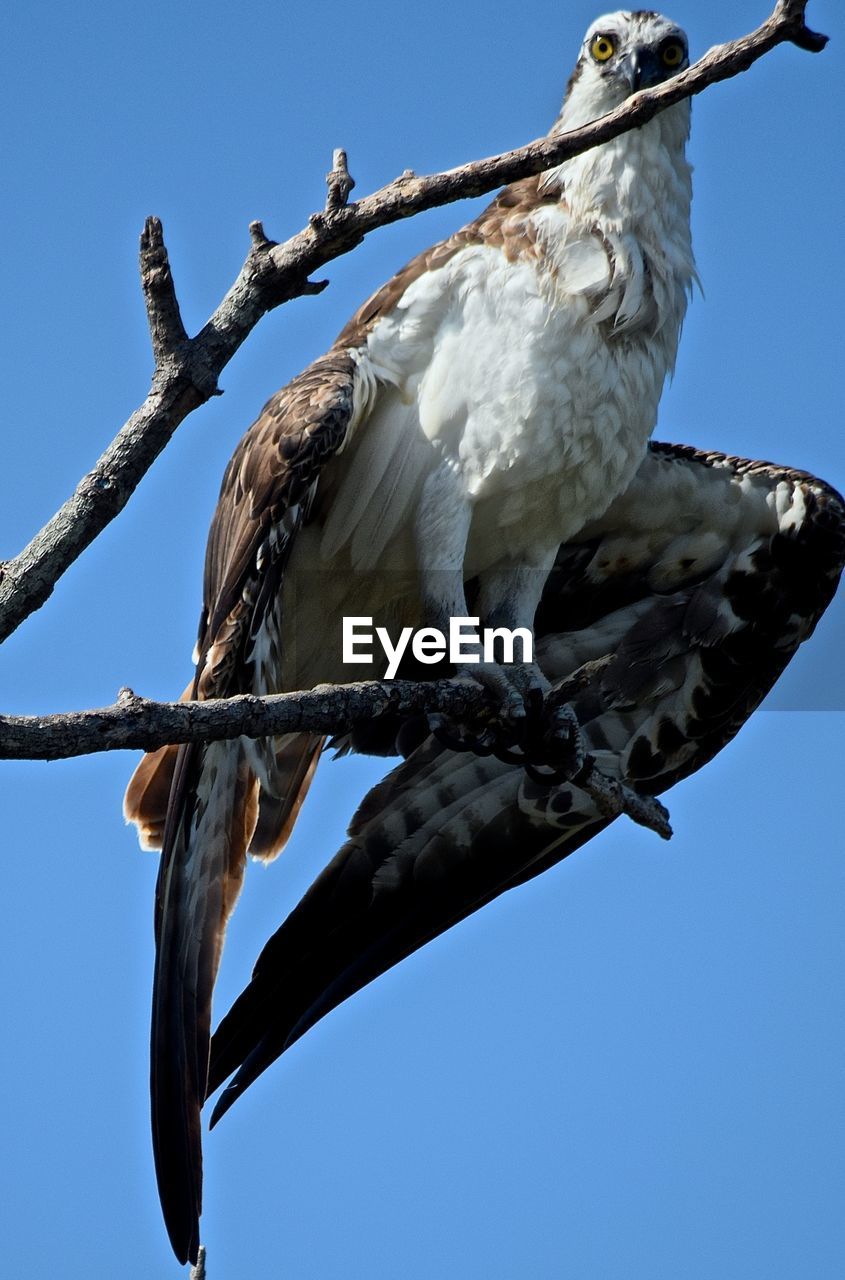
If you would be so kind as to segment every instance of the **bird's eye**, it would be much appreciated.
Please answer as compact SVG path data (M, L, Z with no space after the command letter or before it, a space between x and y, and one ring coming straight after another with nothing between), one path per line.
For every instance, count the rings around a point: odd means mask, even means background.
M673 69L681 65L684 60L686 53L684 46L679 42L675 40L670 40L665 43L661 50L661 58L664 66L668 68Z
M593 40L591 46L591 56L598 62L603 63L608 61L613 55L615 51L615 44L613 39L609 36L599 34Z

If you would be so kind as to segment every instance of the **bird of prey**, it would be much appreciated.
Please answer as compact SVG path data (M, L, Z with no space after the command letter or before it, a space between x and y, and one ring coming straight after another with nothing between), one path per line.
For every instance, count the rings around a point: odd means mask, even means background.
M579 537L627 489L643 459L665 380L672 369L694 272L690 236L689 104L683 101L618 138L504 190L478 219L414 260L360 309L327 352L269 401L228 464L209 537L196 671L187 696L202 698L283 691L360 676L342 663L341 618L370 615L390 630L408 624L447 630L450 617L480 616L483 626L531 630L541 594L561 545ZM125 809L148 845L163 848L157 894L151 1085L157 1174L167 1228L180 1261L196 1257L201 1193L200 1109L206 1092L212 991L226 923L240 889L246 853L272 859L286 842L324 745L318 735L302 735L161 750L142 761L129 787ZM565 131L607 113L639 89L657 84L689 65L686 36L672 21L649 10L610 13L589 27L553 132ZM541 665L482 662L466 670L501 696L504 720L524 716L550 687ZM473 609L467 605L466 582L474 581Z

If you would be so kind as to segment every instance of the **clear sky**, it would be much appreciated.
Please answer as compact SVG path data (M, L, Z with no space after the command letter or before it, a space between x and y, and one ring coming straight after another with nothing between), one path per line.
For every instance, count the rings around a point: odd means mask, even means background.
M261 1079L206 1142L206 1239L212 1280L280 1274L293 1280L664 1280L832 1277L842 1269L845 1124L842 1083L845 950L840 765L845 741L842 604L831 612L770 703L720 758L669 796L676 834L670 846L623 822L554 871L499 900L334 1012ZM361 194L410 167L428 172L525 142L549 126L595 4L538 0L526 7L434 0L424 5L307 3L43 3L7 13L0 90L5 121L0 202L4 262L0 557L15 554L72 489L146 391L152 366L135 261L144 216L161 215L187 325L200 326L241 266L253 217L281 240L322 203L332 147L344 145ZM119 809L134 758L125 753L60 764L6 764L0 773L4 837L1 1272L9 1276L144 1280L178 1274L158 1212L147 1127L147 1048L155 856L140 853ZM809 23L835 37L820 58L782 47L741 78L708 90L693 107L694 234L703 289L687 320L676 377L662 404L658 436L804 467L845 488L842 430L842 5L811 0ZM464 204L383 231L327 271L332 288L268 316L221 378L225 393L187 421L121 516L0 653L0 710L38 712L107 704L125 683L146 696L175 697L189 678L206 529L229 452L267 396L328 345L355 305L409 256L471 216ZM260 947L338 845L355 804L379 767L325 762L291 846L273 869L252 868L223 960L217 1015L243 986ZM670 13L687 28L695 53L755 26L769 0L674 0Z

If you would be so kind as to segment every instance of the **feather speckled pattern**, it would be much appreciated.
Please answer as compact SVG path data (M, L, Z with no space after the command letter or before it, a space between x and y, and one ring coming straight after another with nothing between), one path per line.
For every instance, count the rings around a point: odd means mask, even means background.
M483 625L530 628L560 544L578 547L629 487L643 460L665 381L671 372L695 272L690 237L689 103L675 104L641 127L536 177L512 184L472 223L414 260L358 311L329 350L269 401L237 448L226 472L208 541L193 698L276 692L361 676L342 663L342 616L370 615L383 626L443 625L450 616L472 616L465 591L471 579ZM211 995L228 915L235 903L247 852L269 860L284 847L318 762L323 741L307 734L196 749L165 748L140 762L124 804L147 845L163 847L157 909L152 1084L156 1161L165 1220L179 1260L196 1257L201 1187L199 1113L205 1094ZM554 132L600 117L640 88L661 82L688 64L686 37L671 21L648 10L603 16L586 35ZM432 850L449 849L452 826L488 829L487 808L494 791L506 824L530 812L542 846L548 830L528 783L505 768L491 792L485 765L466 759L454 770L468 790L428 820ZM649 772L663 747L644 720L623 762L615 745L604 749L608 769ZM666 680L677 665L670 615L644 618L628 640L632 655L648 651L652 628L666 636ZM575 793L551 801L556 827L571 827L587 801ZM702 597L696 607L718 638L733 605ZM577 563L559 559L553 578L564 611L581 599L562 585ZM379 869L379 885L400 884L406 859ZM696 556L719 555L702 532ZM432 852L430 883L436 886L440 855ZM613 727L602 719L595 732L611 739Z
M604 772L647 794L658 794L704 765L739 730L815 625L833 595L845 560L845 509L840 495L805 473L673 445L653 444L633 483L602 518L561 549L536 618L541 664L553 684L589 673L573 700L586 745ZM213 1111L215 1123L250 1083L327 1012L394 964L495 897L558 863L608 824L577 785L542 785L511 764L449 750L428 736L363 801L350 826L349 839L261 952L252 979L213 1037L209 1092L235 1074ZM388 739L398 727L379 723L373 730ZM375 737L357 745L390 749Z

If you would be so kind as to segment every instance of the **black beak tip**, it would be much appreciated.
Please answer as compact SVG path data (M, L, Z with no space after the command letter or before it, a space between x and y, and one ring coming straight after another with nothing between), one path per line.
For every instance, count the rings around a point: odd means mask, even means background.
M661 81L664 77L664 70L656 52L649 48L637 47L632 50L628 59L628 76L632 92L637 92L641 89L651 87Z

